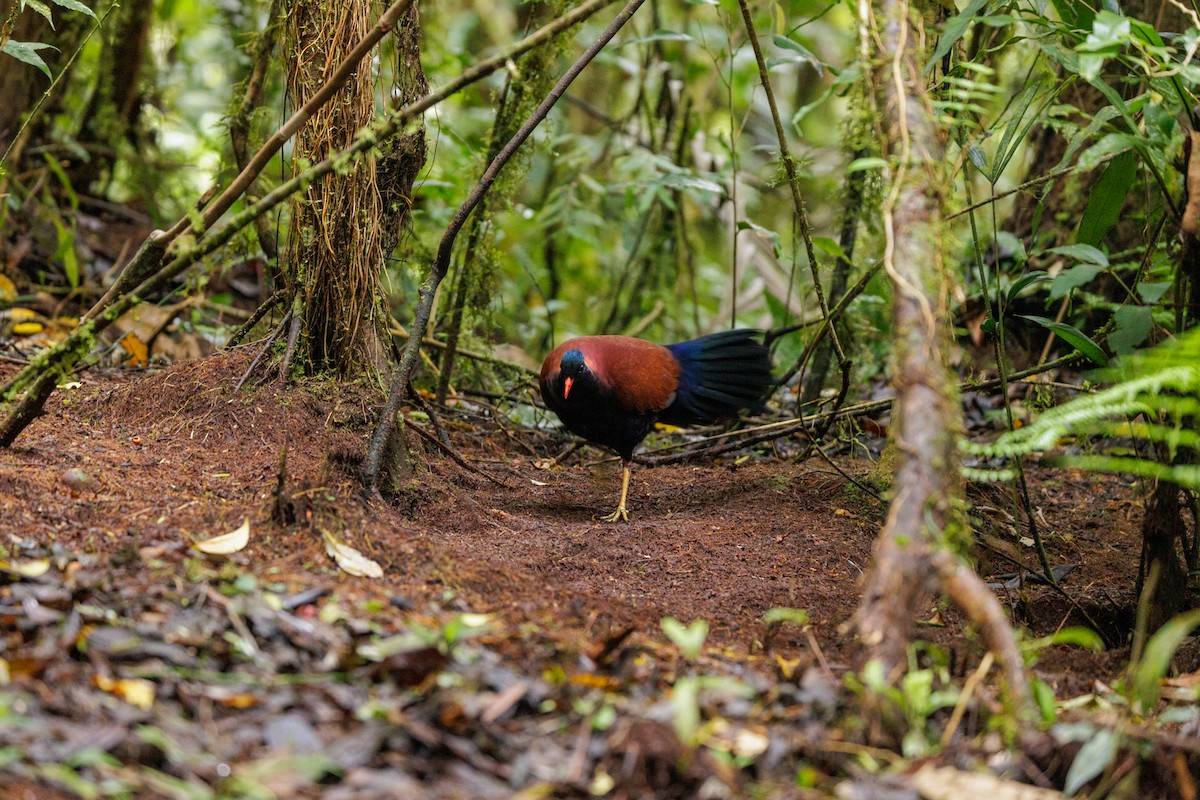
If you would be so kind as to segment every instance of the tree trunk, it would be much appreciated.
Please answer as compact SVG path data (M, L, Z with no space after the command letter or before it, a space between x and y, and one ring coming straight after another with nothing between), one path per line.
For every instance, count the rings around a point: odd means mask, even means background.
M875 545L875 563L868 575L859 615L860 632L871 656L880 659L888 669L903 664L915 617L921 614L936 580L932 555L954 517L957 487L955 434L961 426L946 361L948 280L944 272L940 188L949 182L943 172L944 146L924 85L920 31L909 22L913 11L904 0L893 0L873 7L880 29L876 31L877 64L875 83L885 149L893 166L893 186L882 211L886 241L884 265L893 282L894 383L896 391L892 431L899 454L892 501L885 527Z
M408 211L412 181L425 156L423 131L389 143L380 158L355 164L345 172L333 172L313 184L294 204L288 256L290 282L303 299L303 332L298 359L309 373L331 372L342 377L386 370L388 364L387 311L379 275L386 255L395 244ZM288 88L298 107L309 98L372 26L368 0L341 4L318 0L295 0L286 16L288 28ZM358 131L375 117L374 76L365 61L336 100L318 111L300 131L293 151L297 169L347 145ZM427 88L418 57L419 21L413 6L399 28L399 101L422 95Z

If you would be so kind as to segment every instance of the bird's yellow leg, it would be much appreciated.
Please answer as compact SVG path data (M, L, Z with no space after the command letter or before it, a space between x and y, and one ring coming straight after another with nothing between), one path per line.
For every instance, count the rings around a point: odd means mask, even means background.
M631 465L626 461L623 466L622 484L620 498L618 506L616 510L610 514L602 517L603 521L607 522L628 521L628 515L626 504L628 490L631 474Z

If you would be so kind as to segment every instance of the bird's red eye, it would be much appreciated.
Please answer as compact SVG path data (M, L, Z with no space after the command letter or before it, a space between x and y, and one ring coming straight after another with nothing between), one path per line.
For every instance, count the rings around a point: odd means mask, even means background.
M566 377L564 380L563 394L563 398L567 399L574 381L574 379L570 377Z

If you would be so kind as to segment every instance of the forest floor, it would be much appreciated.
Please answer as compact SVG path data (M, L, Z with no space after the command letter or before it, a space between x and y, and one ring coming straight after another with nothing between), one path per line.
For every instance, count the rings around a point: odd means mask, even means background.
M620 464L587 447L555 469L542 465L563 443L545 431L501 425L467 402L441 415L456 449L489 480L408 434L425 464L394 501L364 500L357 472L380 405L374 393L319 384L279 386L277 381L234 392L250 360L244 351L177 364L157 372L99 371L58 392L13 447L0 456L0 684L0 782L4 797L286 798L695 797L968 797L945 792L983 763L1000 776L986 791L999 799L1011 780L1059 788L1084 736L1025 735L1014 751L987 727L998 696L989 676L956 720L945 703L907 709L919 734L892 750L866 746L865 730L887 729L887 719L861 717L848 702L857 647L851 620L885 506L860 485L872 466L865 458L797 464L764 451L723 462L635 469L628 524L598 522L616 501ZM1128 659L1143 504L1129 480L1033 468L1031 490L1053 564L1077 564L1063 579L1063 593L1032 583L996 590L1033 639L1073 625L1094 624L1112 645L1102 653L1058 643L1040 650L1034 670L1087 726L1115 702L1112 688ZM1200 748L1179 726L1144 735L1138 760L1116 758L1088 785L1111 788L1134 777L1144 797L1195 798ZM918 628L929 645L914 656L942 689L978 670L984 649L953 606L933 600ZM1033 549L1015 542L1004 493L974 487L974 513L988 548L979 552L982 573L1015 572L998 550L1034 566ZM382 566L382 577L349 576L325 553L328 534ZM249 544L228 556L201 555L192 544L237 529L249 520ZM1200 644L1192 641L1175 658L1181 681L1200 670ZM683 623L665 636L666 616Z

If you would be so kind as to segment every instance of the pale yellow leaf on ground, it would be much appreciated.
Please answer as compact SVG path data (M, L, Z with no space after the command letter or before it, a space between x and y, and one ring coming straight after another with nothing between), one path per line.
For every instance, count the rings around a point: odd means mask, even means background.
M248 517L241 526L234 531L195 543L193 547L201 552L212 555L228 555L244 549L249 544L250 530L250 525Z
M26 561L0 561L0 571L10 574L31 579L41 577L50 569L50 563L48 559L35 559Z
M17 296L17 291L15 285L6 275L0 274L0 302L13 302Z
M962 771L951 767L936 767L925 765L912 776L912 782L924 800L964 800L968 798L986 798L990 800L1065 800L1061 792L1011 781L986 773Z
M155 696L155 685L150 681L143 679L113 679L103 675L95 675L92 682L100 689L122 699L126 702L139 708L148 709L152 707Z
M327 553L337 564L344 571L353 576L373 578L380 578L384 575L381 566L352 547L340 541L330 533L324 532L324 540Z

